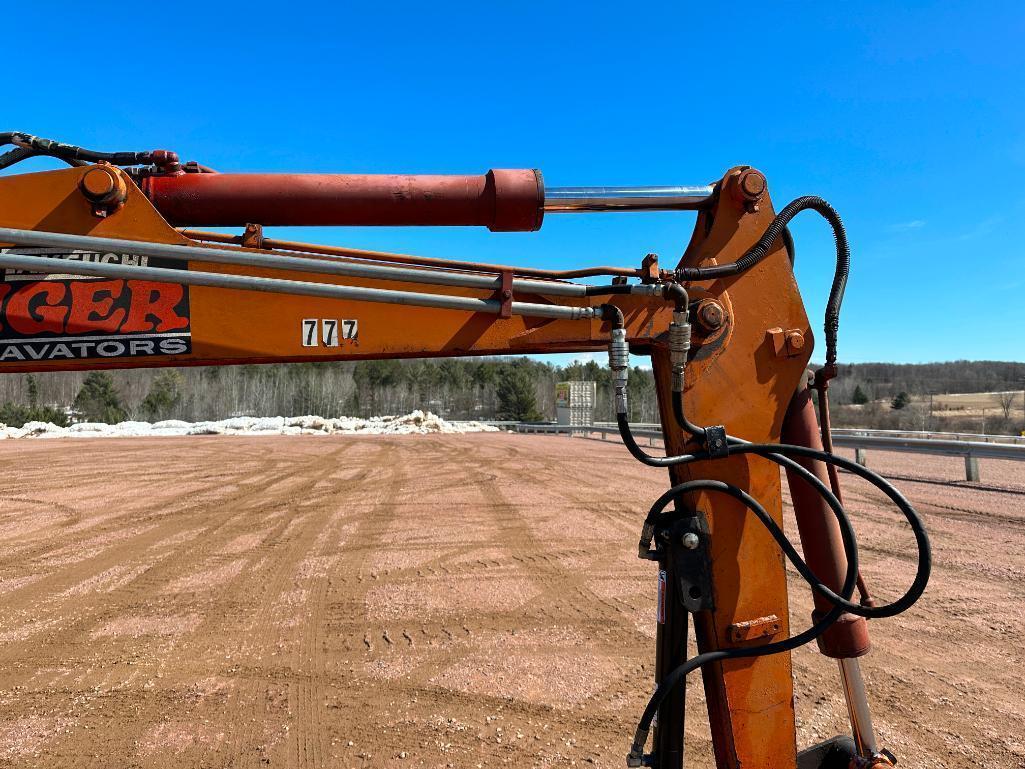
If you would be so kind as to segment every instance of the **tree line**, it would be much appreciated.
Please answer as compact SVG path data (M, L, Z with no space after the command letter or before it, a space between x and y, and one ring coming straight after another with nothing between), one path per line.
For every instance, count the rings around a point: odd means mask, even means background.
M992 392L1024 388L1025 363L1019 362L957 360L950 362L917 364L873 363L843 364L838 366L838 376L831 385L831 397L842 403L855 403L855 389L860 388L864 402L892 399L902 392L912 396L927 396L931 394Z
M555 418L554 385L560 381L593 381L597 382L596 421L614 420L609 368L593 360L561 366L531 358L468 358L432 360L424 359L123 370L110 372L64 372L0 375L0 422L14 426L34 420L64 423L68 420L114 422L126 419L203 421L242 415L318 415L327 417L399 414L418 409L429 410L449 419L551 420ZM988 392L1021 388L1025 364L975 361L928 364L842 364L830 390L838 423L852 425L859 420L897 426L919 419L908 397L951 392ZM650 370L635 368L630 371L631 419L638 422L658 422L654 380Z
M562 381L597 381L596 420L613 419L609 369L592 361L559 366L530 358L428 359L147 369L101 372L62 372L0 375L0 423L16 426L35 420L66 424L69 420L113 423L127 419L153 421L172 419L199 421L245 415L260 416L273 415L368 416L407 413L415 409L429 410L449 419L537 421L555 419L555 383ZM632 419L647 422L658 420L652 372L637 368L630 371Z

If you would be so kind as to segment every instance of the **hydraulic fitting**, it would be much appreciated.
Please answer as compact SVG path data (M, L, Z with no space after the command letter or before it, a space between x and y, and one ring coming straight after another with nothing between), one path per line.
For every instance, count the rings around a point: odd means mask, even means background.
M689 352L691 345L691 327L688 316L688 311L684 310L673 311L673 318L669 327L669 349L672 372L672 388L674 392L682 392L684 388L684 374Z
M611 332L609 347L609 365L612 372L612 379L615 395L616 411L619 415L628 413L627 404L627 385L629 373L629 346L626 339L626 332L624 328L614 328Z

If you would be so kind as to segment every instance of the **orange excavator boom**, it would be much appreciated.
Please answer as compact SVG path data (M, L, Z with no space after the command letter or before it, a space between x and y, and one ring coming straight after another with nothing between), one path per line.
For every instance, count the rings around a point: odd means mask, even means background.
M787 223L799 212L811 209L826 217L838 238L837 266L824 329L827 361L818 378L821 398L835 369L837 327L847 268L846 236L834 210L818 198L800 198L775 214L764 176L750 167L733 167L712 184L683 187L547 188L537 170L498 170L479 176L220 174L169 152L100 153L11 131L0 138L15 148L0 157L0 170L37 154L59 159L73 167L0 178L0 372L571 352L608 349L620 430L628 450L643 463L668 470L673 485L644 519L638 555L656 562L659 590L656 690L628 750L627 765L679 769L682 765L685 674L702 671L717 766L721 769L819 769L889 765L891 757L876 744L857 658L869 650L866 618L890 616L917 600L929 575L928 540L914 511L891 485L823 448L806 377L814 338L793 273ZM538 230L546 213L694 209L698 220L680 264L665 268L649 253L632 265L569 271L531 269L265 239L263 225L468 225L500 230ZM899 601L877 607L863 590L860 603L852 599L858 574L856 543L828 465L843 467L879 485L909 520L921 554L915 581ZM797 751L790 648L812 639L839 663L853 734ZM652 356L667 456L650 457L633 441L626 415L630 353ZM783 553L816 591L812 630L791 633ZM803 561L782 532L781 466L787 470L804 554ZM700 655L688 661L685 646L693 620ZM202 226L245 227L240 235L196 231Z

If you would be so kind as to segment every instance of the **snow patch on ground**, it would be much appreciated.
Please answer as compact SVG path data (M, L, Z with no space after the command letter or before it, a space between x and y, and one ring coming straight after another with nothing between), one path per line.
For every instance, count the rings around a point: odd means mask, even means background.
M311 415L294 417L235 417L223 420L191 423L178 420L166 420L153 423L137 421L128 421L113 425L98 423L79 423L63 428L51 423L29 422L21 428L8 427L0 422L0 439L33 438L139 437L156 436L217 435L310 435L355 434L388 435L444 433L494 432L499 428L476 421L448 421L432 413L416 410L406 415L377 417L366 419L352 417L326 418Z

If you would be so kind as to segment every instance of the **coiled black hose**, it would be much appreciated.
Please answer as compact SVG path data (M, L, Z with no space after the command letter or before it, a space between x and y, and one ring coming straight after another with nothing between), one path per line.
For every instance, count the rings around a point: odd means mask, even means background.
M686 493L703 490L717 491L733 496L754 513L812 589L833 604L831 610L810 628L785 640L755 647L726 649L697 655L663 677L647 705L637 728L628 761L635 764L642 756L651 723L661 704L675 686L692 671L707 664L734 658L763 656L792 650L818 638L845 612L868 618L890 617L903 612L917 601L927 587L932 565L931 548L923 522L906 498L891 484L873 472L849 460L811 448L786 444L754 444L729 437L729 454L754 454L793 470L818 491L839 522L847 563L845 580L839 595L822 582L799 556L789 539L759 503L740 489L724 482L707 480L685 482L670 489L652 507L645 522L644 535L650 536L656 519L670 502ZM842 467L871 482L893 501L909 523L918 547L918 567L912 584L900 598L883 606L868 607L851 600L857 582L858 566L857 544L850 520L838 499L820 479L788 455L819 460ZM662 458L649 456L639 447L632 435L626 415L618 414L617 420L624 443L633 456L646 464L663 467L716 459L707 451ZM680 407L673 409L679 419L682 415L682 393ZM642 537L641 548L647 547Z
M913 605L925 590L931 570L931 548L923 521L908 500L890 483L874 472L848 459L816 449L789 444L756 444L729 437L729 455L753 454L794 470L813 486L837 514L845 515L842 506L829 489L812 473L791 458L794 456L822 461L849 471L873 484L891 500L906 519L915 537L919 553L918 569L912 584L902 597L891 603L880 606L869 607L847 601L824 585L814 588L832 602L841 606L850 613L868 618L881 618L897 615ZM652 457L644 452L633 437L626 415L617 413L617 423L623 442L634 457L651 466L668 467L719 458L705 450L671 457Z
M796 199L783 208L770 224L756 244L735 262L728 264L703 267L685 267L677 269L677 278L682 281L699 281L738 275L753 267L765 257L777 239L785 236L788 223L802 210L815 210L831 225L836 245L836 265L825 314L826 365L835 365L840 311L848 278L850 265L850 253L846 233L839 215L827 201L817 196L805 196Z
M690 672L707 664L733 659L770 655L792 650L817 639L844 613L844 607L837 602L822 618L805 631L784 640L755 647L725 649L697 655L671 671L659 682L644 711L638 725L628 758L628 764L635 764L641 759L653 719L665 698ZM735 498L752 511L779 545L788 559L813 588L823 585L806 564L782 530L760 503L741 489L725 482L712 480L698 480L685 482L674 486L659 498L652 507L646 520L646 527L651 525L670 503L684 494L705 490L723 493ZM858 569L855 535L849 519L838 504L834 509L840 528L848 563L844 583L840 593L848 599L852 598L856 585Z

